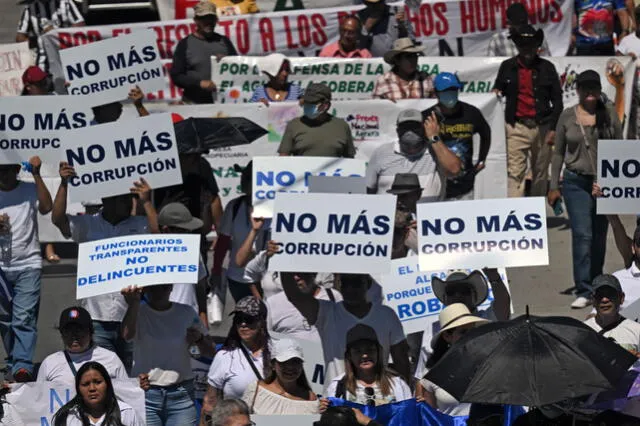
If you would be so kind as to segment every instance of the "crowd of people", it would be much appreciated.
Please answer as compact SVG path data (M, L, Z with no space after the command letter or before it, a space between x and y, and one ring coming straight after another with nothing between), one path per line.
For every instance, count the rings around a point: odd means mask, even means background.
M336 406L334 397L369 408L413 399L449 416L472 416L468 424L494 424L499 416L488 415L473 423L474 404L460 401L426 376L469 330L511 318L511 297L498 270L451 271L446 278L432 277L431 290L442 305L438 320L422 332L406 334L395 311L383 303L384 289L371 275L270 271L269 260L278 252L278 242L271 239L270 221L252 215L253 163L238 167L242 195L223 205L211 165L200 150L179 151L183 184L154 189L143 178L122 189L122 194L97 201L84 215L68 214L69 181L76 173L68 162L46 167L59 167L60 184L53 198L41 176L42 163L37 156L22 165L0 164L0 277L7 291L0 291L0 330L7 355L8 379L13 382L60 382L75 386L76 395L56 412L53 425L139 425L144 424L130 404L118 397L113 381L135 377L145 396L145 425L249 426L252 415L322 414L316 425L380 425L358 409ZM611 69L607 78L617 89L614 101L603 95L601 75L593 70L582 70L576 81L579 104L566 108L557 68L543 57L551 54L542 30L529 25L525 3L513 3L506 12L507 29L493 35L487 47L487 56L505 56L494 83L494 93L504 101L505 129L492 129L480 110L462 99L463 84L453 72L443 71L434 77L419 70L418 57L424 53L403 11L389 6L385 0L364 0L364 9L340 20L340 38L322 48L318 56L334 58L382 58L392 68L378 77L371 98L393 101L434 98L431 108L401 110L396 119L397 138L379 146L370 157L366 171L367 194L394 194L397 200L391 258L417 257L417 204L473 199L476 176L483 171L495 132L506 132L507 196L544 196L557 215L565 202L571 227L575 310L594 306L585 324L640 358L640 324L620 315L621 309L640 297L640 227L629 237L618 215L597 215L596 200L602 194L596 179L598 139L623 139L622 128L626 118L621 94L625 85L621 68ZM50 213L52 222L69 241L80 243L127 235L161 233L200 235L202 240L197 283L173 283L137 288L135 282L120 292L87 298L70 307L62 307L58 327L64 349L47 356L38 367L34 362L42 271L42 258L36 216ZM313 83L304 89L288 81L292 66L286 56L274 53L261 65L268 82L257 88L250 102L299 101L303 114L287 123L277 155L356 158L358 147L347 122L331 113L332 92L326 84ZM215 31L219 16L259 12L259 0L203 0L194 6L195 31L177 44L169 77L183 90L183 104L216 103L217 82L211 80L211 58L238 55L232 41ZM576 0L576 25L570 51L585 56L640 55L640 9L633 9L633 2ZM24 95L53 95L53 86L40 36L55 28L85 24L74 0L34 0L24 7L16 40L34 40L36 64L23 74ZM232 324L226 337L210 335L206 303L225 283L232 298ZM315 394L306 375L301 339L321 344L325 367L323 394ZM626 269L607 275L603 269L609 223ZM121 102L93 106L92 126L118 121L124 108ZM203 401L196 397L192 359L211 358ZM142 90L134 86L128 96L139 116L147 116ZM22 424L6 403L0 424ZM585 16L598 9L600 23L584 25ZM211 259L206 235L213 229L217 233ZM544 416L529 424L559 424ZM47 247L44 257L53 262L58 255Z

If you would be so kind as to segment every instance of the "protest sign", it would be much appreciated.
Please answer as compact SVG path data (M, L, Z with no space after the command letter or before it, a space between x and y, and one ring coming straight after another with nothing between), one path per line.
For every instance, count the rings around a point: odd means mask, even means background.
M602 191L602 196L597 198L597 214L640 214L640 183L638 178L640 171L640 141L636 140L599 140L597 146L597 169L598 177L597 181Z
M183 183L173 125L169 114L159 114L136 119L99 125L68 132L64 146L64 160L75 168L76 175L68 181L72 188L69 193L71 201L84 201L128 193L134 181L144 178L154 189Z
M545 201L542 197L447 202L434 209L433 204L418 204L417 212L418 220L418 231L419 263L421 271L430 271L443 269L497 267L548 265L548 252Z
M65 80L68 84L68 92L73 95L93 95L98 96L103 104L125 100L131 88L138 86L145 92L160 90L164 88L164 71L157 46L155 33L151 30L144 30L128 35L123 35L116 39L105 40L98 43L63 50L60 54Z
M11 392L6 395L6 401L20 418L21 422L18 424L27 425L53 426L52 419L58 410L75 396L75 387L73 381L68 384L56 382L34 382L30 383L16 384L11 385ZM145 395L137 379L112 379L113 384L117 398L132 407L135 411L139 424L146 424L145 401Z
M0 97L7 96L20 96L23 89L22 76L24 72L32 63L32 58L27 41L22 43L0 44Z
M200 236L188 234L149 234L111 238L83 243L79 244L77 274L77 287L76 298L81 299L93 296L117 292L130 285L134 284L139 287L161 284L186 283L198 283L199 254Z
M396 202L396 197L391 195L329 194L311 194L279 193L275 200L272 230L272 239L278 242L281 250L270 259L269 268L274 271L301 272L369 273L385 273L389 271Z
M308 192L308 177L312 175L353 176L365 176L366 164L363 160L322 157L287 157L254 157L253 162L252 198L253 202L253 217L261 217L268 218L272 217L274 212L273 201L278 193L295 193Z
M276 333L270 331L269 335L272 340L291 339L298 343L302 350L304 357L304 371L313 392L319 395L323 395L325 380L325 366L322 345L319 341L315 341L309 340L292 338L286 334Z
M366 194L366 177L348 177L326 176L309 176L309 193L337 193L348 194L352 193L357 194Z

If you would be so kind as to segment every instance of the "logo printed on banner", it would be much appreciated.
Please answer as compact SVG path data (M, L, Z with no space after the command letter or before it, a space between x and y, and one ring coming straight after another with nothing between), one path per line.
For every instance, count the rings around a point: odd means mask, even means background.
M378 137L380 136L380 118L376 115L349 114L344 120L349 124L354 139L359 141L361 140Z

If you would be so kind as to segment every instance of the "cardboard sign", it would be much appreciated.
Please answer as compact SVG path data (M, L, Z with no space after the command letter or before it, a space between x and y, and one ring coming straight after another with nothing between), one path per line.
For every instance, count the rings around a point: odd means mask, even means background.
M418 204L418 242L420 271L463 268L503 267L548 265L548 253L545 200L542 196L534 198L518 198L463 201L438 203L436 209L433 204Z
M275 340L279 340L283 338L291 339L297 342L302 349L304 357L304 369L306 377L313 391L318 395L323 395L323 391L325 382L325 366L322 347L322 343L309 340L301 339L293 339L289 336L285 334L269 332L271 339Z
M81 299L98 295L119 292L124 288L134 284L139 287L161 284L183 283L188 284L198 282L200 236L188 234L148 234L105 239L79 244L77 274L77 289L76 298Z
M597 162L598 181L603 195L597 199L597 214L640 214L640 182L638 178L640 174L640 140L598 140Z
M0 97L7 96L20 96L23 89L22 76L24 72L32 63L32 58L28 42L20 43L0 44Z
M396 197L391 195L327 194L294 194L282 193L277 196L275 202L275 213L272 224L272 238L280 245L280 251L270 259L269 267L272 271L295 272L377 273L389 273L396 202Z
M324 176L309 176L309 193L330 193L353 194L366 194L366 178L362 177L346 177Z

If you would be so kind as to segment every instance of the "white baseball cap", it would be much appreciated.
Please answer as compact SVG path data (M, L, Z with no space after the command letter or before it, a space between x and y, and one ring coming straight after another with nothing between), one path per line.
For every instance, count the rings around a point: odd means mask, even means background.
M295 341L287 338L272 341L271 352L271 357L279 362L285 362L291 359L296 358L300 359L304 361L304 357L302 349L299 344Z

